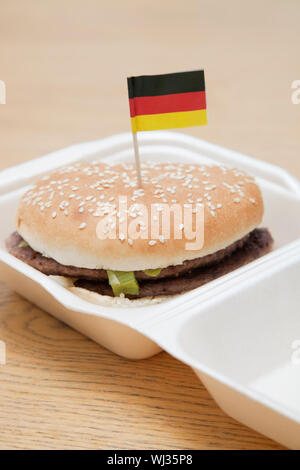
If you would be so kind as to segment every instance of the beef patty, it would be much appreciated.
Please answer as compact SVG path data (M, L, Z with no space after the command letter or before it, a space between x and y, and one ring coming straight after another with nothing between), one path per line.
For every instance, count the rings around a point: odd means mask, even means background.
M205 284L246 264L256 259L270 251L272 247L273 241L271 234L267 229L255 229L250 233L246 242L239 248L238 248L229 256L216 263L200 267L195 269L191 272L180 277L159 279L155 282L143 281L139 282L139 296L127 295L125 296L132 299L151 296L166 295L173 295L189 291ZM104 295L114 296L109 283L90 281L83 279L79 279L75 281L74 285Z
M93 280L108 281L107 271L103 269L94 269L82 268L71 266L62 265L51 258L46 257L35 251L28 245L26 246L22 237L16 231L7 239L6 244L7 248L10 253L36 269L47 275L55 275ZM158 276L149 276L142 271L135 271L136 280L155 280L170 277L176 277L189 272L199 267L215 263L221 261L224 257L229 256L235 250L242 247L249 237L249 234L225 248L207 256L185 261L179 265L163 268Z
M179 294L191 290L234 270L258 258L271 250L273 241L268 229L254 229L250 234L226 248L208 256L185 262L181 265L171 266L162 270L159 276L151 278L141 271L136 271L136 277L139 281L139 296L126 295L130 298L139 298L151 296ZM22 237L15 231L6 242L8 251L18 258L46 274L52 274L78 278L73 285L104 295L113 296L113 292L107 281L106 270L95 270L61 265L54 260L41 255L28 246L22 246Z

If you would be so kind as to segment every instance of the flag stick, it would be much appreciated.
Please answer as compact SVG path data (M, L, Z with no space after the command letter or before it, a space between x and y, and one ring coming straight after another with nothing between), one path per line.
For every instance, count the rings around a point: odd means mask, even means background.
M142 180L141 173L140 160L138 144L137 137L137 133L135 132L132 133L133 137L134 151L135 155L136 169L138 182L138 186L142 187Z

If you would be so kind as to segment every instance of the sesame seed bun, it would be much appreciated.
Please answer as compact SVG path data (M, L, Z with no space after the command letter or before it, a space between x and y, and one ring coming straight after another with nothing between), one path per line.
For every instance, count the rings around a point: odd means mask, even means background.
M143 189L137 187L135 165L131 163L112 165L100 162L93 163L76 164L62 168L50 175L45 176L23 196L18 208L16 222L18 232L34 250L63 264L85 268L131 271L160 268L180 264L184 261L208 255L226 247L243 237L261 223L263 214L263 203L260 190L253 179L240 170L217 166L175 163L142 162ZM170 238L151 239L151 233L145 238L131 239L116 229L117 238L98 239L97 224L109 216L112 232L114 224L120 221L118 210L118 196L127 196L128 206L128 224L138 222L140 216L139 205L144 204L148 209L153 203L157 209L165 204L179 204L182 208L187 204L204 213L204 245L200 249L188 250L185 245L191 241L186 236L184 226L180 228L182 235L181 240L173 237L176 221L171 219Z

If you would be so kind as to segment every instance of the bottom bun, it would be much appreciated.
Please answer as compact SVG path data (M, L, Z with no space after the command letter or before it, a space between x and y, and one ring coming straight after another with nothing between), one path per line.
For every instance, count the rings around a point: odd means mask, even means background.
M104 306L113 307L129 307L127 308L136 307L141 307L148 306L161 303L167 300L170 300L178 296L171 296L145 297L131 300L125 297L115 297L103 295L82 288L76 287L69 287L68 290L83 299L89 302L100 305Z
M147 297L136 299L131 300L125 297L115 297L104 295L99 294L79 287L75 287L72 279L61 276L56 276L52 275L48 277L50 277L56 282L63 287L64 287L74 294L86 301L99 305L109 307L127 307L127 308L148 306L161 303L165 301L170 300L178 296L178 295L159 296L153 297Z

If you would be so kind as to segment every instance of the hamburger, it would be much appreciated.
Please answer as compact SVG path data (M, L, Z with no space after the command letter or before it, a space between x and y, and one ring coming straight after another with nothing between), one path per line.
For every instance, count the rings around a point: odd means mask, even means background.
M254 179L239 169L215 165L200 165L188 163L166 163L147 161L141 163L143 187L138 187L135 165L127 162L111 165L102 162L78 163L63 167L37 181L24 195L19 204L16 216L16 230L6 241L8 252L46 275L59 276L67 280L72 291L83 297L98 301L102 298L152 299L156 301L197 288L254 260L270 251L274 242L268 228L258 228L263 219L263 202L261 192Z

